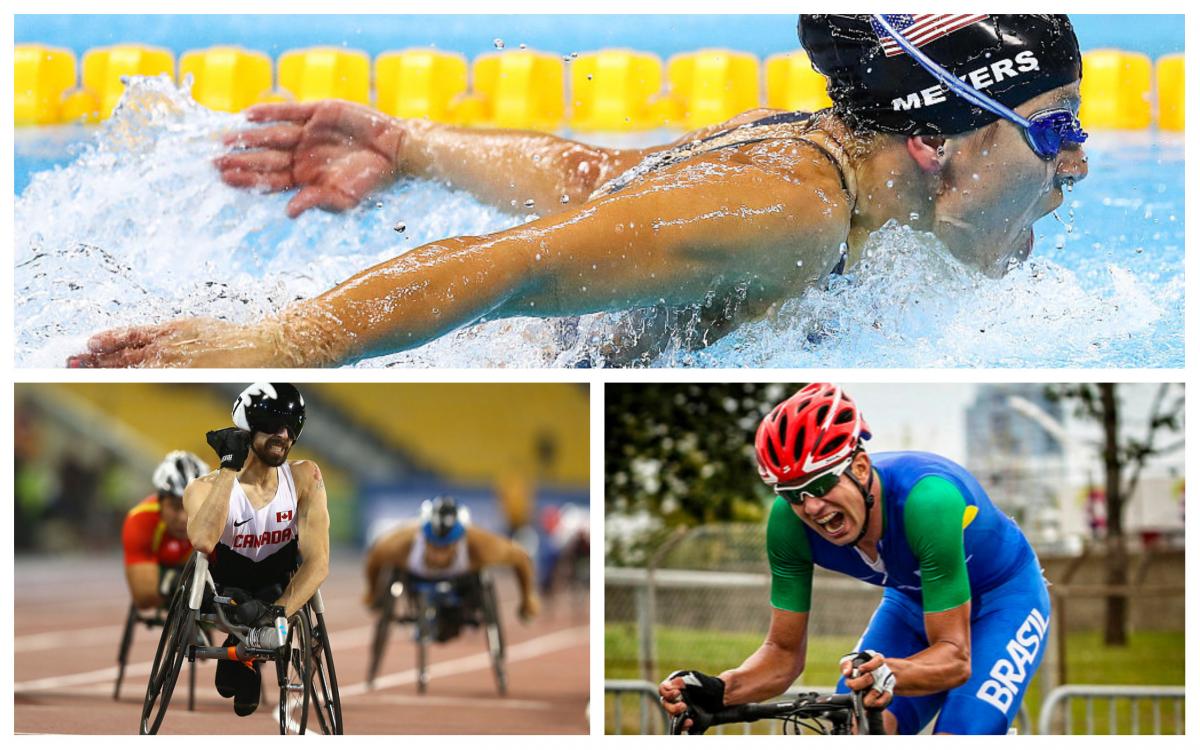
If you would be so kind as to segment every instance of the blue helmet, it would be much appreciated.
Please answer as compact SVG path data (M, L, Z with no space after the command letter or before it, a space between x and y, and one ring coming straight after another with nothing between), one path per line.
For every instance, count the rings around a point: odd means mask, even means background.
M427 542L436 546L445 546L457 542L465 535L466 525L469 515L465 507L459 507L452 497L443 495L424 502L421 507L422 531Z

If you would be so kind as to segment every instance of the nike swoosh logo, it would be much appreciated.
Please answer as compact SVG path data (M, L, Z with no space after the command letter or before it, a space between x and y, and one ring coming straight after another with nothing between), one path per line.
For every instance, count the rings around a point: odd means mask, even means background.
M246 519L240 522L235 522L234 524L235 528L245 524L251 521L252 519L253 518L249 519Z

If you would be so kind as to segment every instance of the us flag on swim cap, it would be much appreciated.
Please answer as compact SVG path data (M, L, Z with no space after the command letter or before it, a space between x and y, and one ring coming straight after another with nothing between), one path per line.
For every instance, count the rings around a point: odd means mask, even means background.
M920 47L965 27L988 18L988 14L883 14L891 25L916 47ZM879 38L886 57L901 55L904 51L875 18L871 16L871 26Z

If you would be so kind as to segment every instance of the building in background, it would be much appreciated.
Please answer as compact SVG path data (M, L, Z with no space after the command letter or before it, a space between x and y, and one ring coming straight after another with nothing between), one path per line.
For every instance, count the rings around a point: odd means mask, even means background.
M996 504L1016 519L1031 540L1041 548L1061 546L1065 541L1062 522L1063 492L1069 492L1065 418L1062 404L1049 398L1043 384L981 384L972 403L965 411L967 468L981 481Z

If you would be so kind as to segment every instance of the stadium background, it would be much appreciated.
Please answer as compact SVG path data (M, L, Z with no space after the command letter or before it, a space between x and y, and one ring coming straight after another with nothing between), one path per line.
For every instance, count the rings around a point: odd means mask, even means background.
M133 719L106 725L89 719L91 709L107 709L120 623L128 604L120 556L120 529L126 511L151 492L150 473L168 450L187 449L215 465L204 432L229 425L231 404L245 383L187 384L62 383L15 386L15 547L16 725L17 731L134 732L146 677L127 677L121 705L133 711ZM297 383L306 399L307 423L291 457L318 461L326 480L331 517L332 573L322 589L331 610L332 643L343 689L359 681L365 666L367 611L361 606L362 550L383 529L416 516L421 500L446 492L469 504L473 523L505 535L514 530L543 574L551 567L561 520L587 523L589 387L575 384L373 384ZM542 616L529 625L507 621L510 649L527 639L551 649L510 667L510 700L528 704L518 711L497 697L489 680L470 688L433 674L431 694L475 690L528 732L586 732L587 670L587 593L577 589L548 599ZM347 699L347 732L473 731L469 725L440 723L436 697L418 725L389 723L376 712L356 718L354 690ZM537 700L521 691L543 669L584 678L575 686L558 688L562 700ZM435 652L435 659L469 658L483 652L482 636L467 635ZM407 665L413 659L410 640L393 635L383 675ZM512 618L517 602L514 578L498 570L503 616ZM158 631L136 634L134 661L151 658ZM192 731L180 704L173 704L163 732ZM226 709L202 676L197 695L214 702L210 710ZM271 729L266 719L229 728L241 732ZM78 602L67 614L51 600L62 595ZM497 726L486 710L478 713L479 731ZM411 697L411 683L393 691ZM338 625L352 626L339 642Z

